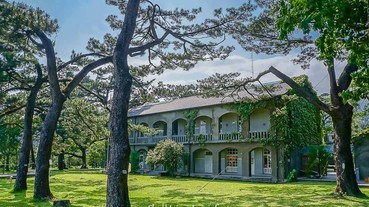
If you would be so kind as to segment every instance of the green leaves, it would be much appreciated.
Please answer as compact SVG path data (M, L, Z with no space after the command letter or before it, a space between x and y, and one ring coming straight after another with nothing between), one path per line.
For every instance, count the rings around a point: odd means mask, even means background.
M177 169L178 164L181 159L181 157L184 152L184 148L183 144L176 143L175 141L168 139L159 142L153 150L149 150L149 151L146 158L146 163L152 166L162 165L166 166L169 172L173 175Z
M359 71L353 76L354 86L348 92L344 92L343 97L346 99L352 99L355 101L367 97L369 87L366 83L368 78L369 42L367 25L368 19L368 5L367 1L361 0L344 0L340 1L332 0L284 0L279 3L280 8L276 26L280 32L280 38L287 40L292 36L296 36L296 32L313 36L315 45L318 51L315 58L322 60L330 67L334 66L333 60L346 61L351 64L355 64L359 67Z

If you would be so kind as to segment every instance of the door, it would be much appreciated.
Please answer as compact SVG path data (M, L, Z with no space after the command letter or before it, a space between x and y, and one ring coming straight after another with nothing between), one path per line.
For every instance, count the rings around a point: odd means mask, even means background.
M212 173L212 165L213 159L212 161L212 156L211 152L206 152L205 157L205 173Z
M271 164L271 152L269 150L265 149L264 150L264 164L263 173L266 174L270 175L272 173Z

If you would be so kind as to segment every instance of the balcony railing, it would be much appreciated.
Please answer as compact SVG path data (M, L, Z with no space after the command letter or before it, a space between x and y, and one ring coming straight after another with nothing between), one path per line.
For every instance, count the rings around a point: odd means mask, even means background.
M212 135L210 134L196 134L195 133L193 142L201 142L199 143L204 142L210 142L214 139L212 139Z
M172 135L172 140L178 143L187 143L189 140L186 135Z
M238 133L221 133L223 134L219 134L219 140L225 141L238 140L239 140L240 136L240 134Z
M269 134L267 131L256 131L252 132L249 132L249 138L251 139L255 139L268 138Z
M214 135L210 134L200 134L194 135L194 137L191 141L191 143L201 143L224 142L245 141L243 142L252 141L257 141L263 138L268 138L269 134L267 131L254 131L248 133L248 137L243 137L240 133L236 132L228 133L223 133L219 134L218 138L214 137ZM156 144L160 142L162 140L169 139L169 137L167 136L159 136L155 135L157 136L149 136L143 137L129 138L130 143L133 144ZM184 135L172 135L171 138L174 141L178 143L185 143L183 144L189 143L190 140L189 140L188 136Z

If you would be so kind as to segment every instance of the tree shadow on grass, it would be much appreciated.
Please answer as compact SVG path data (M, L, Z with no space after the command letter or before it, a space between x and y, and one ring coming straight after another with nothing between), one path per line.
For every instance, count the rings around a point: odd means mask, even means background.
M15 196L13 198L9 198L2 200L0 200L0 206L8 207L9 206L23 207L24 206L34 206L47 207L52 206L50 202L48 201L42 201L34 200L31 195L27 197L27 191L21 191L19 192L15 192L11 193ZM33 192L28 192L31 193Z

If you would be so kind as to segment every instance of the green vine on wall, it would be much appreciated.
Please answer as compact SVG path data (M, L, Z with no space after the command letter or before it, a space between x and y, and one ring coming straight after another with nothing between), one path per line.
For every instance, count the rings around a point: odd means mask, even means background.
M313 145L317 144L319 145L322 141L322 119L319 110L317 109L305 99L296 95L293 90L289 90L287 93L281 96L276 96L272 98L261 100L257 102L247 102L237 103L232 106L239 114L242 122L248 121L249 117L254 110L262 108L268 108L272 109L271 120L271 126L270 133L268 138L263 138L260 140L263 145L270 145L283 149L287 153L286 155L294 149L311 144ZM295 78L295 81L305 88L305 90L313 90L311 85L306 76L300 76Z
M187 123L185 127L186 131L186 133L187 137L192 141L194 139L195 123L195 119L197 118L199 110L195 109L190 109L183 112L185 119L186 117Z

